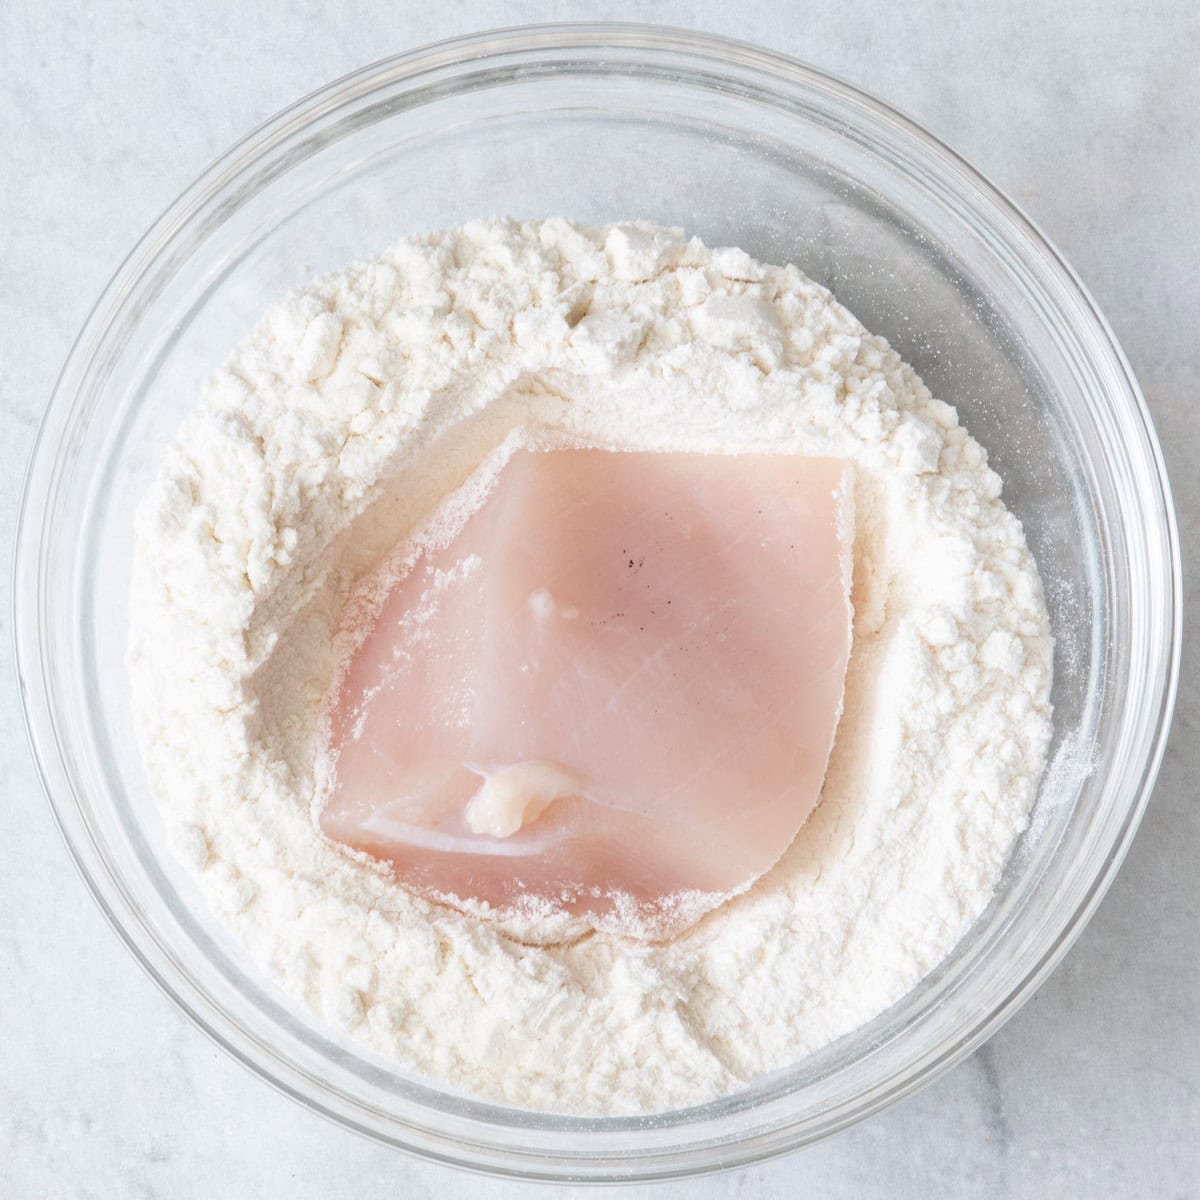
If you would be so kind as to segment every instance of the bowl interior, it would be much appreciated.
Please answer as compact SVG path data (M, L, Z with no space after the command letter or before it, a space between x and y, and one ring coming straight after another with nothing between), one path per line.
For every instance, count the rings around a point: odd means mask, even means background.
M1045 248L945 152L887 112L819 75L708 44L598 45L526 38L380 65L304 103L220 163L152 234L106 297L68 365L33 476L25 537L35 651L48 718L33 730L57 809L96 893L150 971L216 1038L278 1085L354 1127L431 1155L502 1171L580 1176L672 1174L753 1157L818 1137L879 1106L970 1048L997 1023L1062 943L1134 817L1154 730L1129 730L1129 689L1165 689L1163 580L1170 580L1168 522L1146 432L1108 398L1129 385L1099 323ZM894 345L986 448L1043 572L1055 635L1055 762L993 904L945 963L901 1004L825 1051L724 1101L648 1119L559 1119L481 1104L408 1076L306 1017L250 969L169 853L132 736L124 658L134 509L205 379L272 302L316 273L376 253L401 236L491 214L606 221L638 217L683 227L712 244L737 244L762 260L797 263Z

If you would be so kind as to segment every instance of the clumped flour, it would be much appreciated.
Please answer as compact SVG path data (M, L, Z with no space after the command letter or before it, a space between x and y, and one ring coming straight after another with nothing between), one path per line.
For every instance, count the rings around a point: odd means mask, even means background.
M322 278L273 309L211 381L201 409L185 423L138 515L129 654L142 754L176 853L195 872L212 905L264 971L317 1014L404 1066L500 1103L574 1113L638 1113L702 1102L805 1055L878 1014L941 960L989 900L1036 792L1049 741L1051 645L1038 572L983 451L888 346L795 267L763 266L737 249L713 249L660 227L490 220L401 242L377 260ZM419 899L394 884L386 867L324 841L311 819L321 702L336 668L333 643L355 581L397 546L513 431L524 426L619 448L840 455L855 464L854 646L839 733L819 807L779 863L753 887L671 944L646 944L565 928L502 929Z

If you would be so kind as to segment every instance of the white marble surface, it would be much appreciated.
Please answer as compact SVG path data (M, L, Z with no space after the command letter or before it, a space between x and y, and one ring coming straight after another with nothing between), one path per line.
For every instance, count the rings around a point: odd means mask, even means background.
M1167 448L1189 563L1200 550L1196 382L1200 361L1200 20L1193 5L1151 0L994 4L755 0L588 4L451 0L421 6L363 0L208 0L204 5L178 0L2 0L0 17L0 561L8 564L21 473L39 415L70 342L95 296L139 233L204 165L250 126L322 82L388 52L489 25L601 17L652 20L724 32L792 52L867 87L929 125L1019 200L1066 253L1099 299L1139 374ZM1200 696L1195 642L1186 651L1178 715L1155 799L1123 872L1076 949L1030 1004L983 1050L931 1088L830 1142L774 1163L688 1185L628 1190L628 1195L895 1197L1200 1196L1200 805ZM432 1167L358 1139L300 1110L227 1059L169 1005L116 942L69 864L35 780L21 730L9 651L8 574L0 594L0 1181L0 1197L288 1197L296 1200L521 1194L523 1190ZM1194 576L1187 587L1190 616L1199 616Z

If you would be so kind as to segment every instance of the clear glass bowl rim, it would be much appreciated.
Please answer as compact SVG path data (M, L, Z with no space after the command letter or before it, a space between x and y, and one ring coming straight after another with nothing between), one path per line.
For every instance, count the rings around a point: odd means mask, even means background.
M306 1107L358 1132L437 1161L503 1175L580 1181L600 1177L589 1151L538 1166L515 1154L508 1162L414 1130L392 1136L340 1109L312 1078L284 1063L205 1000L173 960L139 926L139 915L91 837L71 776L48 685L41 563L44 520L84 380L103 352L111 325L181 229L210 212L224 190L268 151L295 140L332 112L382 89L431 73L461 75L493 59L531 63L548 52L572 52L586 58L610 50L640 56L645 70L658 59L684 79L687 64L707 69L706 83L725 66L754 74L763 88L781 100L788 87L809 87L887 133L892 158L915 172L936 161L941 183L1006 225L1009 238L1021 241L1034 280L1067 294L1090 327L1093 348L1119 374L1119 386L1105 398L1136 426L1143 467L1156 490L1150 508L1162 514L1163 571L1161 644L1150 671L1155 701L1145 706L1145 755L1130 773L1127 811L1077 908L1003 997L943 1051L803 1127L780 1126L735 1143L717 1141L707 1147L665 1148L624 1163L612 1162L609 1177L625 1180L677 1177L755 1162L825 1137L924 1086L972 1052L1014 1014L1059 962L1086 924L1114 877L1140 822L1164 753L1177 688L1182 636L1182 584L1178 532L1161 451L1140 389L1108 325L1082 284L1036 226L1012 202L938 139L882 102L812 66L751 44L693 31L629 23L569 23L523 26L454 38L377 61L319 89L278 113L226 152L175 201L133 249L96 302L66 360L34 442L20 508L14 562L13 633L18 682L29 743L54 817L79 873L114 930L157 985L210 1037L259 1076Z

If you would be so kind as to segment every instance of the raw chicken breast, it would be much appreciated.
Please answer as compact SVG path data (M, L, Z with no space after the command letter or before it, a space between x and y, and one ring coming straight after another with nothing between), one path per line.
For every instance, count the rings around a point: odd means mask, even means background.
M670 937L758 877L780 857L817 802L840 713L850 642L850 486L844 462L830 458L515 448L453 537L410 551L408 567L375 611L326 707L326 774L318 824L329 838L392 863L399 881L449 904L581 915L597 927L648 938Z

